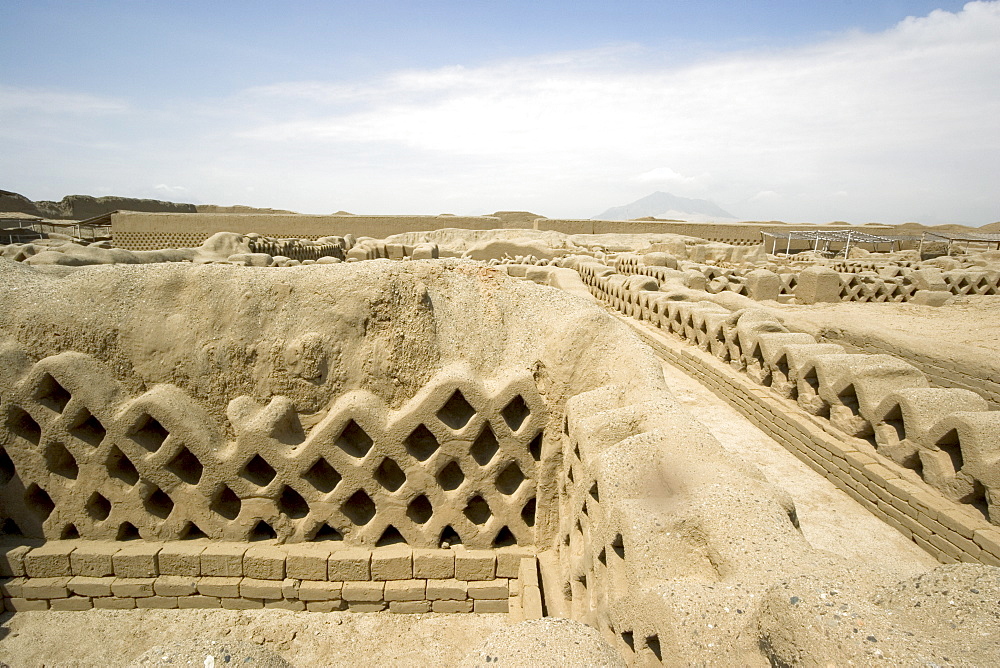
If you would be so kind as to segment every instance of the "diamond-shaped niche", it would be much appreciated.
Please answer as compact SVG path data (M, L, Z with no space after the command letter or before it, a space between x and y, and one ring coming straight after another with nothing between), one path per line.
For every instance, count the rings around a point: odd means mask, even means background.
M308 482L319 491L325 493L331 492L337 485L341 481L342 477L337 470L332 467L323 457L319 457L307 471L301 476Z
M359 459L364 457L370 450L374 443L370 436L352 419L345 426L341 433L335 441L336 445L349 455Z
M420 461L425 461L439 448L439 444L436 438L425 425L421 424L407 437L404 444L408 453L416 459Z
M309 512L309 506L303 497L293 488L289 486L284 486L280 494L277 503L278 508L281 513L293 519L299 519L305 517Z
M480 466L484 466L488 464L499 449L499 443L493 431L488 422L484 426L481 432L472 445L470 449L470 454Z
M444 490L449 491L456 489L465 481L465 475L455 460L450 462L438 473L437 478L439 484Z
M387 457L380 463L374 474L375 480L386 489L391 492L397 491L406 481L406 476L404 472L395 461Z
M526 478L518 466L515 462L511 462L498 475L496 481L496 488L502 493L506 495L513 495Z
M530 411L521 395L517 395L502 409L501 413L508 427L514 432L518 431L530 414Z
M246 463L240 473L240 477L260 487L265 487L274 479L276 472L258 453Z
M52 442L46 445L44 454L48 470L62 477L75 480L79 473L79 467L75 458L72 454L62 443L56 442Z
M445 425L454 430L459 430L466 426L475 414L475 410L465 398L461 391L456 389L448 400L437 412L437 416Z
M186 447L182 447L175 456L166 464L166 468L184 482L191 485L196 485L199 481L203 472L203 466L196 456Z
M348 499L341 505L341 510L354 525L361 526L366 525L374 518L376 511L375 504L365 491L359 489Z
M35 389L33 396L38 402L52 410L59 413L63 412L71 399L70 393L50 374L45 373Z

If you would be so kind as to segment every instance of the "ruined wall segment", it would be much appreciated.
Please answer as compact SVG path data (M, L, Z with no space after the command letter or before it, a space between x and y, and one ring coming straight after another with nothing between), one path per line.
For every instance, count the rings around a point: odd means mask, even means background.
M987 401L968 390L931 388L919 369L892 355L848 354L841 345L818 342L808 334L790 332L769 312L745 308L726 308L676 284L630 286L627 278L603 264L584 259L574 265L595 296L631 316L676 335L770 389L779 400L793 400L801 410L826 422L831 430L851 439L841 446L818 434L791 448L863 501L868 508L894 525L943 561L968 560L1000 565L1000 533L988 523L998 524L998 490L1000 413L990 410ZM713 378L708 384L728 398L734 390L686 358L671 354L687 371L700 378ZM949 509L948 500L959 505Z
M530 229L530 224L516 221L502 221L498 218L485 216L387 216L226 213L143 213L131 211L118 211L111 215L112 239L115 246L128 250L149 250L198 246L212 235L219 232L252 233L273 237L288 237L315 240L325 237L351 235L379 238L402 233L448 228L483 230L511 227Z

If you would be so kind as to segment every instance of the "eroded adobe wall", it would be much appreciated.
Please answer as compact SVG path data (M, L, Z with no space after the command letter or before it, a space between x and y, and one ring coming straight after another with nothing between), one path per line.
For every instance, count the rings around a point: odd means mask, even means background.
M530 230L530 223L502 222L499 218L483 216L368 216L240 213L145 213L130 211L119 211L111 215L112 239L116 247L131 250L149 250L198 246L212 235L219 232L254 233L274 237L290 237L314 240L324 237L351 235L380 238L401 233L443 228L459 228L477 230L485 230L503 227L524 227Z
M623 221L594 220L590 219L555 219L541 218L534 221L534 229L558 231L568 234L674 234L700 238L711 241L736 245L756 245L762 242L761 232L782 233L794 228L789 225L747 222L729 223L705 223L633 220ZM828 224L824 225L810 225L808 229L819 231L857 229L850 225ZM892 230L891 226L865 226L865 230L873 233ZM812 247L811 243L797 240L792 243L792 249L800 250Z
M943 561L967 560L1000 565L1000 535L989 523L998 524L998 467L1000 456L997 438L1000 415L983 398L968 390L932 388L921 370L892 355L849 354L838 344L818 343L810 334L790 332L768 311L750 308L750 299L729 307L707 300L708 295L667 283L662 291L656 281L639 286L606 265L585 260L576 267L594 295L629 315L676 335L742 372L778 399L792 400L795 407L822 420L820 424L850 439L847 443L831 445L822 438L795 438L791 449L823 470L835 482ZM683 361L684 368L698 378L713 377L691 361ZM714 377L708 383L725 395L733 391ZM768 430L784 440L785 430L770 424Z
M623 386L606 386L570 398L566 412L562 477L565 487L556 546L558 566L550 566L549 604L561 603L560 612L598 628L633 664L824 665L830 662L867 664L889 658L891 664L933 663L946 657L976 663L996 652L985 628L996 628L990 612L957 622L954 605L985 611L1000 583L996 567L1000 534L975 511L969 511L897 466L881 446L914 439L903 447L927 448L927 405L906 404L903 416L876 425L878 451L859 438L837 438L838 429L859 429L874 403L891 413L894 401L938 400L937 416L949 412L945 395L921 397L924 387L894 391L916 378L904 363L846 355L825 355L834 365L823 370L819 388L801 382L803 405L816 413L828 408L835 424L823 425L812 415L765 389L787 390L788 368L773 354L795 348L820 357L830 352L753 310L727 309L677 282L658 292L593 260L577 258L575 287L569 269L509 266L530 280L573 290L590 289L593 296L637 318L634 327L658 352L732 402L754 422L867 508L945 562L980 561L941 567L897 583L867 563L855 563L811 548L798 530L794 505L692 422L669 395L653 392L638 400ZM961 447L969 468L942 466L958 489L993 469L989 412L956 414L934 429L957 429L955 442L945 439L930 459ZM677 333L691 343L669 343L638 319ZM957 603L956 590L976 597L976 602Z
M596 357L629 355L601 328L584 324L600 314L477 265L371 262L340 266L275 269L178 265L82 268L61 278L14 263L2 263L6 283L0 411L5 485L0 493L9 528L30 537L170 540L199 536L235 541L268 538L292 542L331 539L367 546L402 540L414 547L438 547L443 541L478 548L532 543L556 492L544 469L547 431L566 395L608 379ZM656 383L655 367L638 365L639 378Z

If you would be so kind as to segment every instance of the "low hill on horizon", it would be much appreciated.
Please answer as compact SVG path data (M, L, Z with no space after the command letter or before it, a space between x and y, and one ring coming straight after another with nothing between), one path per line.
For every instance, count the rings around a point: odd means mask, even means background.
M60 202L48 201L33 201L22 195L11 191L0 190L0 212L15 212L55 220L85 220L110 213L117 210L124 210L157 213L270 213L293 214L298 212L278 209L252 207L240 205L229 206L207 205L199 205L158 200L112 196L95 197L87 195L67 195Z

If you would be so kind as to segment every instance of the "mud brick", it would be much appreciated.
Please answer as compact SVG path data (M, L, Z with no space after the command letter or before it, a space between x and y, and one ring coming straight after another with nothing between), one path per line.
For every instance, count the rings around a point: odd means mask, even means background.
M121 547L119 543L100 541L79 541L76 548L70 555L71 568L74 575L90 577L108 577L114 575L113 557Z
M135 541L124 546L115 553L112 558L115 574L118 578L152 578L157 576L159 572L157 555L163 547L163 543L150 543Z
M178 608L178 597L166 596L151 596L153 597L140 598L136 599L136 607L142 609L174 609Z
M221 597L200 595L190 596L178 597L178 607L182 609L212 609L221 607Z
M248 548L243 558L243 573L246 577L263 580L283 580L285 576L285 549L267 545L257 545Z
M455 550L455 578L460 580L473 581L491 580L495 578L496 557L494 552L486 550Z
M312 612L331 612L345 610L347 606L345 602L341 600L331 600L327 601L310 601L305 603L306 610Z
M469 600L436 600L432 602L432 611L439 613L468 613L473 611L473 601Z
M283 598L288 599L296 599L298 595L298 590L300 583L298 579L286 578L281 583L281 589Z
M518 573L518 577L522 586L533 586L537 587L540 585L539 581L537 564L535 556L522 559Z
M165 544L158 555L160 575L183 576L201 576L201 567L200 556L209 543L198 541L176 541Z
M236 577L203 577L198 580L197 588L200 595L210 596L234 598L240 597L239 589L242 578Z
M298 599L302 601L337 600L342 598L342 583L338 582L314 581L310 581L302 580L298 589Z
M298 597L300 601L334 601L342 597L343 583L337 582L318 582L314 580L304 580L299 583Z
M499 600L508 598L509 594L508 583L508 579L498 579L490 581L468 582L468 597L472 599L493 600Z
M25 575L33 578L38 577L46 578L72 576L70 555L76 546L76 541L49 541L27 553L24 558Z
M68 583L68 587L72 593L79 596L100 597L112 596L111 585L115 578L105 577L73 576Z
M509 610L508 602L507 598L502 600L475 600L473 611L476 613L507 613Z
M28 580L23 577L17 577L6 580L0 581L0 595L7 598L23 598L22 586Z
M92 609L93 605L90 597L82 596L74 596L68 598L51 600L49 609L55 611L79 611Z
M241 597L258 599L273 600L283 599L282 586L281 580L265 579L245 578L241 581L239 590Z
M208 543L200 555L201 572L202 576L219 577L241 577L243 573L242 563L244 555L247 550L248 545L237 543Z
M371 579L370 563L371 559L371 552L360 548L350 548L346 549L339 549L332 553L329 559L329 580L334 581L362 581Z
M221 607L224 609L238 610L259 609L264 608L264 602L260 599L238 598L230 598L226 597L221 599Z
M21 612L22 611L37 611L48 610L50 602L46 599L5 598L4 601L4 606L7 611Z
M286 577L303 580L326 581L328 577L328 564L332 550L328 547L317 544L298 544L288 546L286 554Z
M521 604L523 608L523 612L525 620L542 619L542 601L540 588L536 586L525 586L523 592Z
M371 554L371 578L376 581L405 580L413 578L412 557L412 549L404 546L392 546L374 549Z
M195 594L197 590L198 577L176 576L169 575L157 577L154 582L154 591L157 596L165 596L169 597L188 596Z
M302 611L306 610L306 605L303 601L279 599L277 600L264 599L264 607L270 609L281 609L293 611Z
M138 598L153 596L155 593L153 587L155 578L117 578L111 584L113 596Z
M411 600L406 601L389 601L389 612L404 614L415 614L431 612L431 602L424 600Z
M454 550L430 549L414 549L413 554L413 577L429 579L447 579L454 578L455 572L455 554Z
M21 591L24 598L33 599L48 599L65 598L69 596L69 592L68 583L70 578L66 577L40 577L38 578L29 578L21 585Z
M383 599L388 602L395 601L418 601L425 600L426 580L420 579L412 579L408 580L392 580L385 583Z
M441 600L466 600L467 594L468 583L464 581L451 579L453 580L427 580L425 594L427 599L432 601Z
M348 603L348 610L352 612L365 613L379 612L386 609L386 603L382 602L372 602L352 601Z
M943 525L951 529L965 538L973 540L976 530L986 528L983 526L986 522L982 518L967 511L963 508L957 507L938 514L938 521Z
M384 587L384 583L380 582L363 581L353 582L348 581L343 583L342 594L343 599L350 602L371 602L383 600Z
M992 528L977 529L974 534L974 542L981 547L985 551L995 556L1000 556L1000 531Z
M136 599L132 598L109 597L92 598L93 607L96 609L132 609L136 608Z
M522 558L534 557L534 551L529 548L516 547L499 548L496 552L496 576L499 578L514 578L518 577L520 562Z
M0 576L5 577L12 577L23 576L26 574L24 568L24 559L27 553L31 551L31 547L19 544L0 544Z

